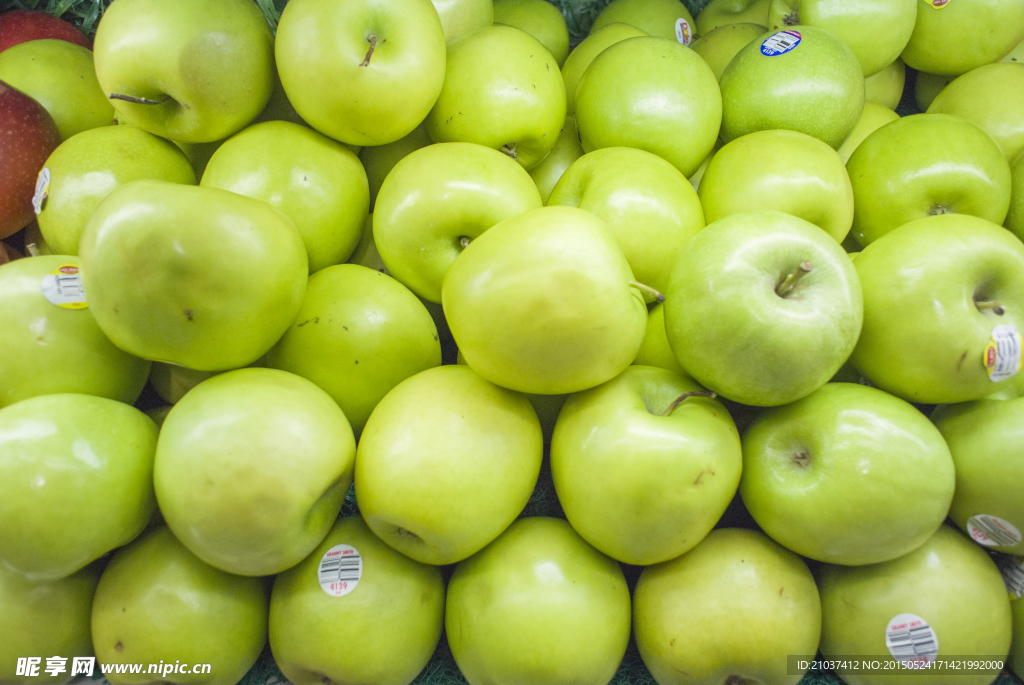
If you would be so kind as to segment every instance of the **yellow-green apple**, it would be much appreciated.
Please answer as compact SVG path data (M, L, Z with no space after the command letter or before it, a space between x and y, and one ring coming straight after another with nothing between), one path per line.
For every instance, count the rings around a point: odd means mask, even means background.
M1024 245L1008 231L983 219L962 215L938 215L906 224L867 246L854 261L864 294L864 327L851 359L859 371L883 390L917 403L955 403L983 398L1008 386L1021 366L1021 335L1024 331Z
M754 406L778 406L805 397L828 381L846 361L857 342L862 320L862 296L855 269L843 248L816 226L804 220L774 210L735 214L710 225L693 238L677 262L674 275L666 297L665 318L668 341L684 369L705 387L733 401Z
M175 144L186 156L190 163L197 179L201 179L209 162L213 155L225 141L223 140L219 140L207 143L187 143L176 140Z
M189 143L205 143L224 139L249 124L264 109L272 93L274 65L273 38L269 26L257 6L246 0L180 0L170 3L159 0L129 0L105 11L98 28L94 43L97 76L103 93L115 101L119 120L133 124L162 137Z
M795 26L788 29L766 33L743 48L727 66L720 81L723 110L721 137L725 143L758 130L785 129L808 134L837 149L856 125L863 108L865 94L863 73L856 56L841 40L825 30L811 26Z
M376 683L382 685L400 685L412 682L431 658L442 634L446 586L438 569L400 555L374 535L358 515L339 519L319 547L301 563L275 578L270 606L269 633L272 654L288 681L297 685L322 685L326 679L334 683Z
M896 59L895 61L875 74L865 79L865 94L866 102L875 102L895 111L902 97L905 85L906 71L905 63L900 59Z
M356 462L355 484L360 510L370 528L391 547L419 562L440 565L455 563L473 555L500 535L523 510L536 484L542 459L543 439L537 415L525 396L493 385L464 365L447 365L424 371L398 384L375 408L361 435Z
M414 130L431 109L445 81L445 37L440 18L430 0L360 0L348 3L342 12L333 0L296 0L287 5L280 19L275 44L276 63L284 89L299 115L315 129L336 140L355 145L380 145L397 141Z
M907 65L919 71L931 74L956 76L983 65L998 61L1024 39L1024 4L1016 0L976 0L972 2L961 2L945 0L918 0L918 14L913 33L902 55Z
M0 140L0 239L5 238L21 230L33 221L35 215L33 201L39 172L46 159L61 142L60 134L52 117L42 105L24 93L0 81L0 126L6 133Z
M555 186L570 166L584 154L579 138L574 116L567 116L555 146L547 156L536 166L529 171L530 176L534 181L543 202L547 202Z
M161 428L154 469L155 494L168 526L189 550L208 564L230 573L249 576L271 575L292 567L308 555L324 538L338 514L352 479L355 443L350 424L332 398L307 379L275 369L249 368L221 374L200 383L174 406Z
M1024 62L1024 38L1015 47L1000 60L1002 62Z
M265 579L237 576L212 567L195 556L162 525L142 535L130 545L116 552L100 578L92 606L91 629L97 660L104 665L141 663L158 665L158 672L120 673L113 669L104 676L114 685L141 685L166 682L211 685L235 685L253 665L266 643L269 599Z
M910 684L918 681L921 668L938 668L940 675L930 676L941 682L954 682L966 685L985 685L997 678L1000 668L977 668L952 676L935 660L953 656L957 659L1003 660L1011 643L1011 612L1006 587L995 563L982 549L948 526L942 526L926 543L910 553L892 561L857 567L827 565L819 572L818 581L822 604L822 631L820 649L826 659L836 656L862 663L864 658L881 661L880 667L851 673L840 667L834 670L850 685Z
M991 136L1011 163L1024 149L1024 64L1010 62L985 65L964 74L953 81L939 93L928 108L928 113L942 113L960 116L975 124Z
M309 268L301 236L289 219L266 203L218 189L144 180L119 186L104 200L89 220L79 248L82 273L91 311L106 335L120 348L142 358L174 363L202 371L233 369L252 363L274 345L294 319L303 298Z
M847 168L853 187L855 210L852 232L860 244L866 246L893 230L911 221L934 215L959 214L977 216L1000 225L1006 218L1010 202L1011 173L1003 153L987 133L963 118L947 114L923 114L908 116L881 127L865 139L850 156Z
M692 49L700 55L711 68L719 82L725 69L738 52L754 40L762 36L766 28L756 24L744 23L742 24L727 24L716 28L707 34L703 34L691 45Z
M819 561L849 565L871 564L891 560L909 553L931 537L946 517L954 491L954 462L939 430L911 404L877 389L855 383L828 383L807 397L789 405L763 412L744 435L741 496L749 512L768 535L794 552Z
M374 207L379 190L384 180L398 161L414 151L427 146L432 143L426 132L425 126L421 124L409 134L393 143L377 146L366 146L361 148L358 155L368 178L370 198L370 211Z
M1024 152L1022 152L1015 161L1012 167L1011 204L1005 224L1007 228L1024 242Z
M707 168L714 155L722 146L721 140L716 140L716 143L712 150L702 162L696 171L688 177L688 179L695 190L699 191L700 183Z
M705 222L700 200L687 178L671 164L655 154L627 147L610 147L596 150L585 155L572 164L552 191L546 205L578 207L596 215L611 232L626 258L636 280L661 292L666 290L677 259L691 238L704 228Z
M576 91L576 118L583 149L588 152L607 147L634 147L656 154L672 164L686 176L692 174L711 150L718 136L722 112L720 95L714 73L699 55L674 41L651 36L626 39L611 46L597 56L583 74Z
M90 626L91 607L100 572L98 563L65 578L48 581L33 581L0 566L0 629L6 637L0 645L0 682L7 683L31 682L49 685L61 685L71 680L73 668L64 667L63 672L49 673L43 660L47 655L64 655L84 657L93 653ZM20 662L31 656L41 657L37 674L27 677L28 673L18 673Z
M562 66L561 71L565 87L567 103L567 115L575 115L575 95L580 80L595 57L610 46L629 38L649 35L643 31L631 25L622 23L612 23L592 32L572 50Z
M379 255L373 236L372 223L373 214L371 212L368 216L363 228L360 240L347 263L360 265L390 275Z
M592 548L562 519L531 517L516 521L504 534L478 554L458 565L448 585L445 622L448 641L456 663L470 685L487 685L493 683L529 683L533 685L604 685L612 679L625 653L630 633L630 595L622 570L616 562Z
M839 155L844 164L848 162L850 157L860 144L870 135L880 128L900 118L896 112L884 106L871 101L867 101L859 121L846 140L838 150Z
M441 348L436 327L429 313L417 297L397 281L384 273L357 264L345 264L326 268L310 278L303 302L293 324L266 357L268 366L291 372L312 381L331 396L343 411L358 436L373 409L391 389L410 376L441 364Z
M531 35L543 44L561 67L569 53L569 37L565 20L558 8L544 0L495 0L493 4L494 10L493 23L515 27Z
M690 378L679 363L669 343L666 332L663 303L658 303L650 308L644 338L640 349L633 363L634 365L651 366L668 370L685 377Z
M113 400L81 394L55 394L31 398L0 410L0 564L33 579L57 579L70 575L115 548L128 543L142 531L156 508L152 483L154 452L157 440L157 426L141 412L132 407Z
M154 362L149 377L149 383L161 398L170 405L176 404L187 392L200 383L212 377L219 372L198 371L174 364L159 362Z
M700 545L676 559L643 569L634 594L634 633L643 661L660 685L710 685L714 683L759 683L763 685L796 685L804 673L787 673L786 655L812 655L816 652L821 624L821 610L814 580L804 561L757 531L728 528L712 531Z
M590 212L572 207L546 207L518 215L495 226L469 244L449 270L442 288L443 310L457 345L471 368L492 383L518 391L537 394L565 394L594 387L618 375L634 360L645 333L647 313L643 293L612 233Z
M441 302L441 286L445 275L467 244L500 222L543 205L535 183L523 167L502 153L481 145L460 142L434 144L411 153L397 163L382 184L373 213L373 235L381 258L391 274L420 297L436 303Z
M767 31L770 0L711 0L700 12L696 19L697 33L701 36L706 36L715 29L722 26L741 23L752 23L763 27Z
M86 48L60 39L43 39L19 44L0 53L0 80L30 96L45 107L55 122L62 139L66 140L83 131L112 124L115 112L97 81L93 52Z
M367 175L356 154L341 144L299 124L280 121L270 121L251 126L225 142L212 156L202 177L201 186L221 189L267 202L292 220L305 245L310 273L347 260L358 242L368 213L369 197Z
M696 24L687 8L678 0L614 0L602 10L592 24L591 33L595 32L613 23L625 23L640 29L649 35L677 41L682 44L688 46L696 36Z
M786 130L763 130L740 137L722 147L713 157L701 179L699 191L700 200L708 224L738 213L765 210L775 210L801 218L817 226L839 243L847 236L853 221L854 211L853 190L843 161L834 149L817 139L802 133Z
M0 52L20 43L39 39L58 38L91 49L91 42L76 26L57 17L38 10L15 10L7 10L0 18Z
M40 256L18 260L0 267L0 408L35 396L62 393L78 393L103 397L127 403L134 403L144 388L150 364L115 347L99 328L82 295L76 257Z
M485 28L453 42L448 49L443 87L426 120L427 133L434 142L464 142L475 143L501 151L528 170L540 163L555 145L566 115L565 87L556 60L536 38L516 28L500 25Z
M925 112L937 96L956 76L935 75L922 72L918 72L916 76L915 87L914 91L916 104L921 111Z
M188 159L174 144L134 126L120 125L95 128L76 135L59 146L45 162L40 180L45 194L39 196L38 224L46 243L55 254L77 255L79 243L87 221L104 198L117 187L133 180L154 179L175 183L195 185L196 178Z
M664 369L632 365L612 381L569 397L559 415L551 445L551 470L558 498L571 525L591 545L613 558L629 564L648 565L668 561L693 548L709 533L735 496L743 463L739 434L726 408L693 380Z
M451 42L460 37L491 25L494 13L492 0L431 0L440 18L446 42Z

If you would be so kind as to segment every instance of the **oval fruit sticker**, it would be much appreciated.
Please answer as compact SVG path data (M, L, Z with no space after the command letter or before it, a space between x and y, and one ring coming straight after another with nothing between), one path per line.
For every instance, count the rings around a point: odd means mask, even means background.
M1001 382L1014 376L1020 371L1024 357L1024 348L1020 334L1014 326L1006 325L1001 325L993 328L990 341L984 352L983 362L990 379L994 382Z
M948 4L949 0L925 0L926 3L930 5L935 9L942 9Z
M984 514L971 516L966 523L967 532L974 541L986 547L1014 547L1022 541L1022 534L1013 524L999 517Z
M60 307L68 309L83 309L88 307L80 273L77 265L65 263L45 276L42 281L42 292L48 301Z
M675 30L678 42L685 46L689 46L691 43L693 35L691 26L688 21L683 18L676 19Z
M330 548L323 556L318 566L318 582L325 593L334 597L340 597L351 593L360 582L363 569L361 556L355 548L349 545L341 544Z
M792 30L785 30L777 32L766 39L762 44L761 49L761 53L766 56L775 56L787 53L793 50L800 44L802 37L798 31Z
M934 631L924 619L914 614L904 613L896 616L889 621L885 633L885 641L887 649L897 662L912 666L925 666L935 661L938 655L939 646L937 636Z

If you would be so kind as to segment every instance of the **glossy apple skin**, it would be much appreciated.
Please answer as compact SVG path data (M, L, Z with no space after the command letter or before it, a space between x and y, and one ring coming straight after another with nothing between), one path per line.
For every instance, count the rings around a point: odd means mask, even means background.
M737 53L755 39L763 35L766 29L761 25L749 23L741 24L727 24L716 28L709 33L701 35L691 46L694 51L703 58L715 74L716 80L720 81L723 73L730 62Z
M862 325L862 294L853 266L842 247L817 227L801 219L773 211L739 213L710 225L694 238L677 263L672 283L666 295L665 316L668 341L684 369L705 387L739 403L758 406L778 406L806 396L828 381L841 367L853 349ZM777 286L809 260L813 269L801 276L785 298L776 293Z
M504 152L528 170L539 164L555 145L566 114L565 87L555 59L541 43L528 34L512 27L496 25L463 37L449 45L444 85L426 120L427 133L434 142L466 142L478 144Z
M431 0L441 20L445 40L448 44L460 37L491 25L493 21L493 2L489 0Z
M51 174L48 194L37 220L44 238L55 254L77 255L79 243L87 221L105 197L115 188L133 180L152 179L195 186L196 177L185 155L173 144L132 125L103 126L83 132L64 142L50 155L44 164Z
M91 49L91 42L75 26L43 11L21 10L10 10L0 15L0 52L18 44L34 40L51 39L60 39Z
M630 596L620 565L587 545L564 520L533 516L517 521L495 542L457 567L449 583L446 607L446 628L448 641L457 664L470 685L519 682L534 685L603 685L612 679L626 650L630 631Z
M634 26L649 35L677 41L676 24L679 19L685 20L691 28L691 35L696 33L696 24L687 8L678 0L614 0L598 14L591 28L591 34L613 23L624 23Z
M204 0L179 0L171 4L158 0L129 0L105 12L95 36L96 72L104 94L121 94L153 100L170 99L158 106L117 101L118 117L162 137L189 143L204 143L224 139L251 123L268 102L272 91L274 66L273 37L260 10L247 0L221 0L213 4Z
M42 286L43 278L65 264L77 264L77 258L60 256L42 256L18 260L0 267L0 408L32 397L58 393L77 393L100 396L126 403L133 403L139 397L148 376L150 363L121 351L103 334L89 309L68 309L52 303L43 295Z
M983 363L994 326L1007 325L1024 332L1024 244L1009 232L984 220L962 215L941 215L906 224L865 248L854 262L864 293L864 327L851 359L859 371L881 389L913 402L946 404L980 399L1013 384L1013 378L996 383L991 381ZM998 299L1004 310L1002 317L991 309L979 310L975 302Z
M1012 167L1011 200L1011 205L1006 219L1005 226L1024 242L1024 152L1015 161Z
M90 629L90 618L93 596L100 573L99 563L60 580L48 581L33 581L0 566L0 627L5 637L0 649L0 682L9 683L23 682L25 677L16 675L17 659L26 655L61 654L85 656L93 653ZM70 671L54 676L45 674L45 659L40 667L40 675L32 678L31 682L60 685L71 680Z
M289 219L266 203L218 189L193 187L158 181L137 181L115 188L89 220L79 250L85 287L90 299L90 310L108 337L123 350L143 358L174 363L204 372L247 366L265 353L291 324L304 296L308 270L306 251L299 234ZM126 290L125 282L136 284Z
M727 144L715 154L701 179L699 194L708 224L744 211L776 210L801 218L821 228L839 244L847 235L853 222L854 208L853 190L845 166L836 151L816 138L795 131L767 130L748 134Z
M904 224L936 214L947 213L975 216L999 224L1006 218L1010 201L1010 171L1002 152L988 134L970 122L948 114L926 114L909 116L882 127L867 137L850 156L847 168L853 187L855 202L853 233L858 242L866 246Z
M32 579L53 580L68 576L113 549L131 541L141 532L156 508L151 480L158 428L147 416L130 406L104 398L75 394L56 394L32 398L0 410L0 563Z
M936 531L946 517L954 490L954 463L940 432L912 405L877 389L853 383L829 383L800 401L762 413L743 436L743 474L739 490L747 508L764 531L782 545L806 557L826 562L849 565L871 564L897 558L919 547Z
M436 303L441 301L441 285L446 273L463 250L460 240L464 237L475 239L501 221L542 206L539 191L529 174L511 158L490 148L472 143L438 143L411 153L397 163L382 185L375 206L373 225L374 239L382 259L393 276L419 296Z
M740 678L767 685L795 685L803 675L788 675L782 654L815 654L822 620L819 598L813 577L802 560L757 531L730 528L712 531L698 546L679 558L644 569L634 593L634 632L643 661L660 685L714 685Z
M561 67L569 52L569 38L565 20L558 8L544 0L494 0L494 23L515 27L531 35L543 44Z
M43 106L24 93L0 81L0 127L8 134L0 137L0 238L5 238L17 232L33 221L35 215L32 204L37 176L46 159L61 142L60 134L51 116Z
M543 447L541 428L532 406L523 395L490 384L465 365L448 365L424 371L400 383L377 405L361 435L356 462L355 484L360 510L370 528L390 546L417 561L437 565L456 563L478 552L509 526L526 504L539 476Z
M396 164L410 153L432 144L425 127L422 123L408 135L392 143L379 146L366 146L361 148L358 155L368 178L370 197L370 211L374 208L377 196L384 180Z
M436 327L429 313L419 299L397 281L384 273L354 264L331 266L311 276L303 303L293 324L267 356L267 365L299 375L313 382L330 395L344 412L358 436L373 409L391 389L410 376L441 364L441 348Z
M197 663L211 664L210 674L171 675L173 682L184 684L232 685L240 680L256 661L267 639L268 598L264 579L232 575L207 565L187 550L166 527L162 526L146 533L130 545L117 552L101 576L93 603L91 625L97 659L101 664L174 662L178 660L190 666ZM161 675L143 674L110 674L107 678L115 685L140 685L163 682Z
M519 215L496 226L471 243L448 271L442 290L443 310L456 342L471 368L489 381L522 392L538 394L565 394L593 387L618 375L635 357L644 336L647 312L641 292L630 285L634 275L610 231L592 213L570 207L548 207Z
M665 325L664 303L659 303L650 308L648 316L648 321L642 345L632 365L651 366L668 370L678 375L689 378L689 376L679 363L668 341Z
M791 27L802 34L801 42L789 52L766 57L761 51L762 43L776 32L767 33L743 48L729 64L720 80L723 109L721 137L725 143L758 130L777 129L794 130L814 137L837 149L856 125L864 104L864 82L862 72L854 54L842 41L823 29L803 25Z
M900 614L909 613L923 618L932 628L938 641L938 659L950 656L985 659L1008 653L1011 636L1011 613L1006 588L995 564L982 549L948 526L942 526L926 543L911 553L892 561L860 567L826 565L819 574L818 583L822 601L822 635L820 649L826 659L839 654L847 658L867 657L874 659L888 655L885 639L888 622ZM903 676L846 673L836 670L848 685L912 684L920 681L919 675L910 670ZM993 670L956 676L955 682L971 685L984 685L996 678L998 671ZM898 670L890 659L883 673Z
M957 78L942 90L929 107L928 112L958 115L977 125L994 139L1006 156L1007 161L1011 164L1024 149L1024 64L1003 62L980 67Z
M306 379L275 369L249 368L218 375L196 386L173 407L161 429L153 477L159 506L171 530L199 558L222 571L247 576L271 575L292 567L308 555L324 538L337 516L352 479L355 441L348 421L331 397Z
M767 31L770 0L711 0L697 16L696 21L698 34L704 37L718 27L732 24L745 23L751 23L762 26Z
M638 37L619 42L600 53L583 74L576 91L576 117L583 149L588 152L607 147L633 147L656 154L672 164L686 176L692 174L711 150L718 135L722 112L720 95L712 69L694 52L673 40L653 37Z
M880 104L890 109L895 110L901 101L904 89L906 76L906 65L900 58L896 60L875 74L865 79L865 92L866 102L872 102Z
M381 685L404 685L413 681L431 658L440 639L444 620L445 586L439 569L412 560L392 549L374 535L358 515L339 519L321 545L301 563L278 576L274 583L270 612L270 643L275 660L289 681L298 685L321 685L325 677L336 683L377 683ZM354 590L341 597L330 596L317 581L320 561L333 547L342 544L353 546L361 558L362 574Z
M912 36L901 56L907 65L917 70L931 74L956 76L983 65L998 61L1024 39L1024 5L1016 0L981 0L969 3L951 2L940 8L931 7L931 3L919 4L918 15ZM955 50L950 49L951 44L957 46Z
M555 186L570 166L584 154L579 138L574 116L567 116L555 146L542 162L530 170L529 174L534 181L543 202L547 202Z
M612 233L623 252L637 281L663 292L667 289L676 260L687 244L705 225L701 204L691 184L676 168L655 154L631 148L611 147L596 150L581 157L567 170L553 190L547 202L548 206L578 207L596 215Z
M648 35L643 31L631 25L623 23L612 23L592 32L572 50L562 66L561 71L565 87L567 103L567 115L575 115L575 97L577 86L584 73L596 56L612 45L626 39Z
M854 129L838 150L840 158L845 165L853 153L866 138L883 126L901 118L896 112L884 106L871 101L867 101L860 119Z
M343 145L301 125L289 122L273 121L251 126L225 142L210 159L201 182L203 187L219 188L267 202L293 221L306 247L310 273L347 260L357 244L368 212L369 192L366 174L356 154Z
M111 124L115 112L100 87L94 69L93 53L86 48L60 39L43 39L19 44L0 53L0 80L25 93L43 105L53 118L63 141L83 131Z

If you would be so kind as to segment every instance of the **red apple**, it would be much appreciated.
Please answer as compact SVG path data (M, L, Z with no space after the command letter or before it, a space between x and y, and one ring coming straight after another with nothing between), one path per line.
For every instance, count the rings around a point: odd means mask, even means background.
M92 45L88 38L70 23L41 11L15 10L0 15L0 52L23 42L42 39L61 39L91 49Z
M45 108L29 96L0 81L0 240L22 229L34 219L33 200L38 175L48 157L60 143L61 139L55 122Z

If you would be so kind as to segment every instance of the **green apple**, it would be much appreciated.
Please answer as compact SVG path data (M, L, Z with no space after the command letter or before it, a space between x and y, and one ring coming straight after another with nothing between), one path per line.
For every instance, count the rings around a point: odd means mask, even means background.
M373 214L371 212L368 216L363 228L360 240L347 263L360 265L390 275L379 255L373 236L372 223Z
M149 377L150 385L165 402L172 405L181 400L187 392L200 383L218 374L218 372L204 371L198 371L174 364L159 362L154 362Z
M739 434L727 410L695 382L665 369L632 365L614 379L602 385L570 396L560 412L551 446L551 468L558 499L572 527L595 548L617 560L634 565L650 565L673 559L694 547L709 533L731 502L739 484L742 456Z
M362 432L356 461L355 484L360 510L370 528L390 546L417 561L437 565L456 563L478 552L505 530L525 506L537 482L543 451L542 432L535 412L526 397L487 382L465 365L449 365L426 370L398 384L377 406Z
M161 406L144 412L157 424L158 428L162 426L166 419L166 418L173 406L169 405Z
M553 189L569 167L584 154L579 138L574 116L567 116L555 146L549 154L536 166L532 168L529 172L540 194L542 201L546 203L550 196Z
M249 127L224 143L212 156L202 177L201 186L220 189L267 202L292 220L306 247L310 273L347 260L358 243L368 210L369 196L367 176L357 156L343 145L299 124L279 121L270 121Z
M115 548L130 542L141 532L156 508L152 483L154 452L157 440L157 426L142 412L114 400L78 394L56 394L31 398L0 410L0 564L33 579L57 579L70 575Z
M486 685L500 683L528 683L532 685L606 685L615 674L625 652L630 634L630 595L622 570L617 563L592 548L562 519L531 517L516 521L500 538L476 555L457 566L448 586L445 621L448 641L456 663L470 685Z
M477 238L497 223L543 205L535 183L523 167L507 156L487 147L471 143L439 143L414 151L398 162L382 184L374 209L373 228L374 239L381 258L393 276L419 296L432 302L441 302L441 285L446 273L469 241Z
M689 376L679 363L669 343L665 326L664 309L664 303L659 303L650 308L644 338L640 350L633 362L634 365L651 366L668 370L676 374L689 378Z
M191 552L210 565L230 573L249 576L276 574L300 562L322 541L337 516L352 479L355 442L350 425L332 398L308 380L276 369L249 368L218 375L196 386L173 407L161 429L154 468L154 483L159 507L172 531Z
M935 75L922 72L918 72L916 76L915 89L914 93L917 106L923 112L925 112L937 96L956 76Z
M915 407L880 390L855 383L828 383L807 397L789 405L762 413L743 437L743 472L740 489L744 504L762 529L779 543L805 557L836 564L861 565L891 560L913 551L931 537L946 517L954 491L954 464L942 435Z
M83 131L110 125L114 117L114 110L97 81L92 50L58 39L44 39L24 42L0 52L0 80L25 93L40 103L52 115L62 139L66 140Z
M1015 47L1000 60L1002 62L1024 62L1024 38Z
M643 569L634 594L634 635L644 663L660 685L714 685L724 683L758 683L764 685L796 685L803 673L787 673L785 655L813 655L817 648L821 623L819 597L812 575L801 559L757 531L725 528L711 532L697 547L677 559Z
M492 0L431 0L440 18L445 40L449 43L462 36L492 25L494 12Z
M89 308L80 308L83 298L74 296L77 279L77 257L39 256L19 260L0 266L0 408L35 396L59 393L79 393L104 397L127 403L135 403L145 384L150 364L115 347L100 329Z
M706 170L714 156L722 146L721 140L717 140L712 150L702 162L696 171L687 178L696 190L699 192L700 183Z
M196 178L187 158L175 145L134 126L120 125L95 128L77 135L60 145L45 162L44 171L49 180L37 220L47 244L55 254L77 255L79 243L87 221L101 202L115 188L133 180L152 179L195 186Z
M565 87L555 59L537 39L516 28L498 25L486 28L457 40L449 46L443 87L426 120L427 133L434 142L469 142L500 150L528 170L539 164L555 145L566 115Z
M700 12L696 19L697 32L701 36L706 36L715 29L722 26L741 23L752 23L763 27L767 31L770 0L711 0Z
M268 597L264 579L235 576L207 565L187 550L165 526L148 532L113 556L100 578L93 603L91 625L97 660L102 664L159 664L157 672L148 669L140 674L109 672L104 674L113 685L137 685L167 683L218 685L235 685L255 663L267 639ZM196 673L191 670L202 663L210 668Z
M789 29L768 33L744 47L729 64L720 80L723 109L721 137L725 143L758 130L785 129L808 134L837 149L853 129L863 109L865 96L863 73L855 55L841 40L825 30L811 26L795 26Z
M979 67L955 79L935 98L928 109L928 113L942 113L960 116L977 125L994 139L1011 164L1024 149L1024 64L1014 63L997 63Z
M677 41L687 47L696 36L696 24L687 8L678 0L614 0L602 10L592 24L591 33L595 32L613 23L625 23L640 29L649 35Z
M762 36L765 31L765 27L750 23L728 24L715 28L710 32L702 35L692 44L692 48L711 68L719 82L725 69L738 52L754 40Z
M1024 554L1024 505L1017 486L1024 476L1024 396L1013 399L1001 400L985 399L974 402L939 408L932 417L949 446L956 468L956 489L950 513L952 520L975 541L988 548L1015 554Z
M237 368L257 360L278 340L292 322L303 298L309 266L301 236L289 219L268 204L219 189L186 186L159 181L135 181L118 187L102 202L88 223L79 248L84 285L92 312L103 331L119 348L142 358L179 364L196 370L209 371Z
M1013 635L1012 646L1010 652L1010 667L1019 679L1024 671L1024 602L1020 601L1015 601L1011 603L1011 608L1013 619Z
M705 225L701 203L691 184L673 165L652 153L625 147L609 147L590 152L572 164L555 187L547 202L548 206L578 207L596 215L610 231L625 255L636 280L661 292L666 290L675 263L687 244Z
M558 8L544 0L496 0L493 2L494 10L493 23L515 27L531 35L543 44L561 67L569 53L569 37L565 20Z
M335 683L367 683L403 685L412 682L431 658L440 639L444 621L445 586L439 569L411 560L392 549L374 535L358 515L339 519L321 545L301 563L276 577L270 607L270 643L275 660L288 680L296 685L323 685L325 680Z
M60 685L72 680L73 662L65 665L65 671L51 675L46 672L46 655L63 655L84 657L93 653L90 626L91 607L101 568L96 564L65 578L49 581L33 581L0 566L0 629L5 637L0 646L0 683L10 684L27 682ZM39 658L38 673L27 678L25 673L17 674L18 661L33 656Z
M867 137L850 156L847 167L854 192L855 213L852 232L864 247L905 223L933 215L958 214L980 217L1000 225L1006 218L1010 202L1011 173L1002 151L987 133L963 118L946 114L924 114L905 117L882 127Z
M407 155L432 143L426 132L426 127L422 124L406 136L392 143L379 146L364 146L359 153L359 158L363 165L368 179L370 198L370 210L374 207L379 190L384 180L396 164Z
M902 55L907 65L917 70L931 74L956 76L983 65L998 61L1024 39L1024 4L1016 0L976 0L971 3L945 0L918 0L919 10L913 33Z
M274 66L273 37L262 12L249 0L177 0L171 3L160 0L129 0L105 11L98 27L94 44L97 76L103 92L116 101L118 118L162 137L190 143L205 143L224 139L248 125L267 105L272 91Z
M865 79L865 95L866 101L880 104L890 109L895 110L901 101L904 89L906 76L906 69L905 64L900 58L875 74Z
M562 66L561 71L565 87L567 103L567 115L575 115L575 97L578 84L583 75L595 57L610 46L629 38L638 37L647 35L644 31L628 24L620 23L613 23L593 31L572 50Z
M884 106L871 101L867 101L859 121L846 140L838 150L839 155L844 164L848 162L851 155L864 140L878 129L900 118L896 112ZM855 238L848 234L849 239ZM860 247L858 242L858 252Z
M908 223L867 246L854 263L862 286L864 298L864 329L851 358L857 369L881 389L916 403L951 403L981 399L1010 385L1021 364L1021 335L1024 331L1024 244L1003 228L978 218L961 215L940 215Z
M209 162L213 155L226 140L218 140L207 143L187 143L179 141L174 141L176 146L185 154L191 165L197 179L201 179Z
M922 680L919 669L931 666L940 670L925 680L973 685L986 685L996 678L1000 669L945 670L935 660L952 656L956 659L1003 659L1009 650L1011 638L1011 610L1006 588L995 564L984 551L947 526L942 526L926 543L914 551L895 560L860 567L826 566L819 574L818 582L822 601L822 631L820 649L826 659L839 655L844 659L881 661L880 667L867 672L849 673L838 667L835 671L850 685L913 684Z
M672 283L666 295L665 318L668 341L684 369L703 386L731 400L754 406L778 406L803 398L828 381L845 362L856 344L862 321L862 295L856 272L844 249L834 240L808 221L772 210L736 214L708 226L694 238L677 262Z
M718 135L722 112L721 100L714 73L699 55L674 41L653 37L638 37L621 41L601 52L583 74L576 91L576 118L583 149L588 152L607 147L632 147L654 153L672 164L686 176L692 174L711 150Z
M345 11L339 11L335 0L294 0L285 7L278 26L275 47L277 66L284 89L299 115L315 129L336 140L355 145L382 145L396 141L413 131L431 109L445 81L445 37L441 21L430 0L359 0L346 5Z
M312 381L331 396L344 412L358 436L373 409L391 389L410 376L441 364L441 348L436 327L428 311L410 291L388 275L359 265L347 264L325 268L310 278L303 303L293 324L266 357L268 366L291 372Z
M1007 228L1024 242L1024 152L1022 152L1015 161L1012 168L1011 204L1005 224Z
M534 394L560 394L576 392L599 385L621 373L635 358L644 336L647 314L642 292L613 234L592 213L572 207L548 207L527 212L502 222L469 244L449 270L442 288L443 311L455 339L469 366L484 378L503 387Z
M786 130L764 130L745 135L727 144L713 157L701 179L699 195L708 224L738 213L765 210L777 210L805 220L817 226L840 244L849 232L854 218L854 198L852 186L843 161L834 149L817 139L802 133Z

